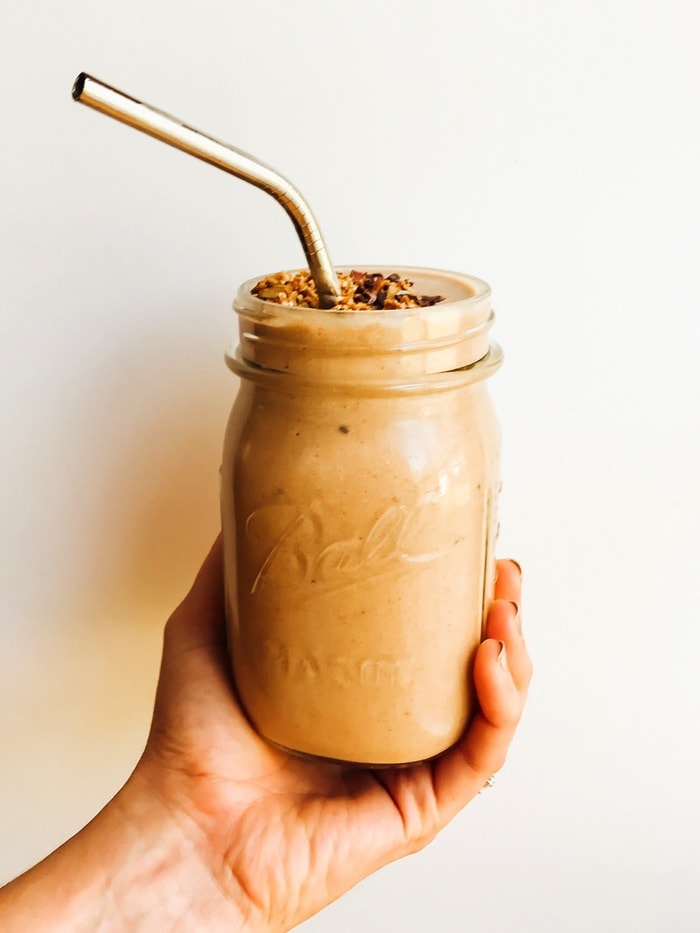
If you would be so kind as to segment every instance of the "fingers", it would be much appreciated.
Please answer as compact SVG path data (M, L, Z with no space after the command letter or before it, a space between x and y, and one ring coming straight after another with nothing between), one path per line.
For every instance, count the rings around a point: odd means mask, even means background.
M519 564L513 560L499 560L496 564L495 599L501 599L512 600L519 603L521 598L522 573Z
M435 763L435 790L441 818L446 822L480 791L489 777L501 769L522 711L524 700L508 668L507 651L499 641L489 640L480 645L475 661L474 676L480 707L460 742Z
M486 640L480 645L475 658L473 674L479 705L478 711L460 742L434 765L435 788L441 815L446 820L455 815L483 786L490 776L502 768L511 741L521 715L532 673L532 667L523 638L520 617L521 574L518 565L511 561L499 561L497 567L496 598L489 611L486 628Z
M505 641L490 639L481 644L475 658L473 674L481 715L489 724L499 729L515 726L519 720L524 702L523 689L514 676L512 669L512 660Z
M515 601L499 599L492 604L487 621L485 634L487 639L502 643L505 647L502 659L506 664L516 686L520 693L524 696L532 676L532 666L526 648L522 632L521 613L519 606Z

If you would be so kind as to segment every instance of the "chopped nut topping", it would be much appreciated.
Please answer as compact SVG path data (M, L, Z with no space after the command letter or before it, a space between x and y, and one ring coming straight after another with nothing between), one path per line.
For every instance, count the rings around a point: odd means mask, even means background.
M443 300L442 296L417 295L412 291L413 283L407 279L403 279L396 273L385 276L381 273L367 273L354 270L349 273L338 273L341 295L334 310L364 310L368 311L406 309L432 306ZM311 308L319 308L318 296L315 285L308 270L295 273L279 272L271 275L258 282L251 292L259 298L282 305Z

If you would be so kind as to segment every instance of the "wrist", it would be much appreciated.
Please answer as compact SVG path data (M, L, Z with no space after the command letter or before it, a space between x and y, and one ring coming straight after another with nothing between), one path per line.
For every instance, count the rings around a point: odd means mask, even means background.
M121 842L116 874L103 880L105 914L100 918L104 931L158 931L174 929L188 933L203 930L235 932L247 929L239 906L224 894L207 861L207 848L197 825L187 822L179 809L169 807L138 768L125 786L103 812L105 840L116 834Z
M0 891L0 927L7 933L36 929L53 933L88 933L98 929L103 933L118 933L175 929L180 931L225 930L229 933L249 929L242 909L223 888L207 862L196 828L187 826L174 817L137 769L122 790L84 829L39 864Z

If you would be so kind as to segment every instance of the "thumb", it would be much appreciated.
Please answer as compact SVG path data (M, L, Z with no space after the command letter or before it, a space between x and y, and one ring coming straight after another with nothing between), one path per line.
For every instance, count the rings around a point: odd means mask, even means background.
M223 576L221 535L219 535L207 555L188 593L167 622L165 632L165 641L166 649L179 651L209 643L220 643L225 637L225 606Z

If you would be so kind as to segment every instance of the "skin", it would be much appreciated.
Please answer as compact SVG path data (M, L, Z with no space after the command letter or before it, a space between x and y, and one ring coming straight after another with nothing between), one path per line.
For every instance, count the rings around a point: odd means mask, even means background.
M488 778L501 768L524 705L532 670L520 627L521 571L514 561L498 561L496 595L473 670L480 710L457 745L433 761L409 768L371 771L298 759L268 746L252 729L236 701L226 650L220 542L216 541L190 592L166 624L161 668L151 731L144 753L127 784L91 823L44 861L0 891L0 926L8 933L30 929L49 931L286 931L305 920L386 863L421 849L483 788Z

